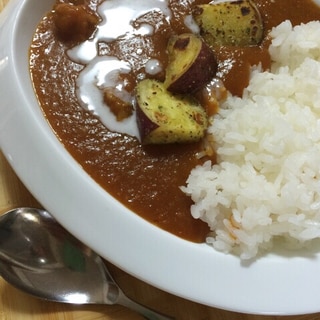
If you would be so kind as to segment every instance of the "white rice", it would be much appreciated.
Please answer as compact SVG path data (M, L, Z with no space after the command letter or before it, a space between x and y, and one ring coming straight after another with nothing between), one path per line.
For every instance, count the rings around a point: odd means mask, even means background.
M213 165L209 162L192 170L183 191L192 197L194 204L191 209L193 217L207 222L212 232L207 239L207 243L220 251L239 254L242 259L248 259L256 256L263 249L270 249L275 239L293 240L298 245L320 237L320 21L293 27L289 21L285 21L271 31L272 43L269 49L273 63L270 71L263 72L256 68L252 72L250 83L245 90L242 98L234 97L230 95L222 105L209 130L215 141L214 148L217 155L218 163Z

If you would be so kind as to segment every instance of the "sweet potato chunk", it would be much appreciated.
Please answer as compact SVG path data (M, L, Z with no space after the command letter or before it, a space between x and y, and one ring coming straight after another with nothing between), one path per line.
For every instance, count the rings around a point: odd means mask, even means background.
M196 6L193 13L193 17L200 28L200 34L208 44L212 47L223 45L230 46L245 46L256 45L261 42L263 35L263 25L261 16L255 4L250 0L243 0L239 1L231 1L205 4Z
M180 34L182 35L172 37L168 43L167 49L169 57L169 63L166 69L165 85L168 90L174 93L179 93L181 94L194 92L205 85L215 76L217 68L217 63L213 52L205 42L199 37L193 34Z
M168 91L162 83L155 80L147 79L142 81L137 85L136 92L136 104L137 120L141 138L142 144L157 144L180 143L186 143L198 141L202 138L208 125L208 121L206 113L199 103L191 97L186 95L174 95Z

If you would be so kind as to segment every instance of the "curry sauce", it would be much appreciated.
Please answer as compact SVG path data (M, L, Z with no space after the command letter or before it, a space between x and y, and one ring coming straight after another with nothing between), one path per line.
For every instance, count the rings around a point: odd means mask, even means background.
M66 41L57 32L53 12L49 12L39 24L32 41L30 52L30 70L35 91L44 114L53 130L66 149L95 181L127 207L152 223L180 237L197 242L203 242L208 231L207 225L201 221L193 219L190 213L191 200L178 187L184 185L192 168L208 159L196 156L203 148L202 142L190 144L158 145L143 146L135 137L108 130L96 116L81 107L76 94L76 79L84 66L71 60L67 53L77 39ZM260 63L265 70L270 67L267 32L274 26L287 19L291 20L293 24L320 19L320 8L310 0L255 0L264 21L265 38L261 45L243 48L221 47L216 53L218 64L218 74L226 87L231 93L240 96L244 88L249 83L250 66ZM126 82L129 89L133 90L135 78L143 72L146 55L152 53L164 66L168 63L165 51L167 40L171 33L186 33L186 27L183 22L185 16L193 5L210 2L196 0L187 2L170 0L170 7L175 21L170 25L160 17L143 16L146 22L153 23L156 31L152 37L139 36L130 40L116 41L110 44L102 42L98 44L99 55L126 56L134 66L133 75L129 75ZM80 3L94 13L99 4L97 0ZM160 72L153 77L162 81L165 75ZM148 50L137 55L137 48L146 47ZM91 14L89 21L96 21ZM68 1L59 1L59 3L68 3Z

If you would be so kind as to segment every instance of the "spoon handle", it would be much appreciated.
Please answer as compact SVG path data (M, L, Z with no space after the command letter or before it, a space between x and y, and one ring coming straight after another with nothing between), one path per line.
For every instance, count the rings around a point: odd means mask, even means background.
M173 320L174 318L169 317L158 313L158 312L153 311L153 310L133 301L126 296L121 292L120 291L117 303L120 305L124 306L141 314L145 319L150 320Z

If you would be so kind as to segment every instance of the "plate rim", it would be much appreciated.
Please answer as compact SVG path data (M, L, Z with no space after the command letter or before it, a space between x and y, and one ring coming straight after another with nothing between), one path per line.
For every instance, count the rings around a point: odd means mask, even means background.
M30 35L32 25L38 23L30 18L32 12L36 10L38 19L45 8L52 6L52 0L42 0L39 8L33 5L37 0L10 0L0 17L0 66L0 81L4 84L1 92L0 119L0 145L3 153L23 183L48 211L68 230L103 257L130 274L156 287L181 297L209 306L243 313L271 315L288 315L320 312L320 307L316 297L320 287L320 275L315 277L320 261L320 253L309 256L280 256L271 253L257 259L249 265L242 263L237 257L214 251L205 244L197 244L181 239L158 228L133 213L104 191L81 167L64 148L52 131L42 114L35 98L29 98L32 86L26 75L21 76L21 71L26 71L27 57L19 54L28 39L21 40L19 29L25 22L28 15L28 29L24 35ZM313 297L301 293L303 287L307 288ZM88 225L88 214L95 219ZM96 206L94 211L91 206L92 201ZM18 89L18 95L13 88ZM135 225L135 231L130 227Z

